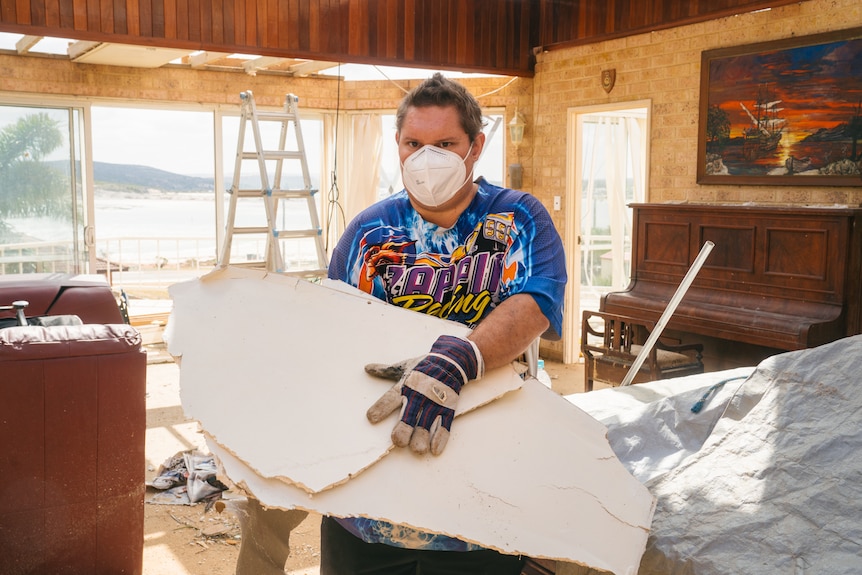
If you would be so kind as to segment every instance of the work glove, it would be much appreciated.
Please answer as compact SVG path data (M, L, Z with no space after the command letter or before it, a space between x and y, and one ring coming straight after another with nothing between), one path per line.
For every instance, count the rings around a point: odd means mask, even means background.
M371 423L378 423L400 407L400 419L391 433L393 443L400 447L410 446L413 451L421 454L430 451L434 455L441 454L448 440L454 415L461 389L468 381L481 378L484 371L484 365L480 351L474 342L464 338L443 335L438 338L427 355L391 365L371 364L365 367L368 373L389 379L393 379L400 374L399 381L368 409L367 417Z

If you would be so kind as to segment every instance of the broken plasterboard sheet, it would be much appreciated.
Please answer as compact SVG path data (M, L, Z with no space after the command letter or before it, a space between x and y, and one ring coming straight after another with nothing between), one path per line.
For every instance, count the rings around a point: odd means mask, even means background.
M426 353L439 334L466 335L470 331L463 325L388 305L346 285L337 289L282 275L229 267L192 281L173 285L170 290L174 305L165 334L169 353L180 357L181 402L187 416L198 420L206 431L262 475L294 483L310 492L318 492L357 475L392 449L390 436L397 414L374 426L366 420L365 410L393 384L364 373L364 365L373 362L391 363ZM513 368L508 366L487 373L484 379L465 387L459 406L460 414L521 386L523 382Z
M621 575L635 574L647 541L655 501L646 488L628 473L614 454L604 436L607 428L531 377L522 388L458 419L452 427L452 436L444 453L437 457L415 455L407 449L396 449L353 480L312 496L282 482L262 477L209 437L207 443L223 469L225 476L267 506L289 509L298 508L336 516L365 516L459 537L507 553L574 562Z

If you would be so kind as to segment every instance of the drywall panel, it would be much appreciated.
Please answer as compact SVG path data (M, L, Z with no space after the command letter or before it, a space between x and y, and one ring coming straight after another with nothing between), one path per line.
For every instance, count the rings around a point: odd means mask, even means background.
M623 575L636 573L646 542L655 502L648 490L625 470L608 445L604 426L531 377L521 389L458 419L446 451L440 457L418 456L405 449L397 449L350 482L314 495L279 481L262 477L210 437L207 442L229 478L267 506L305 509L336 516L366 516L456 536L504 552L573 562Z
M192 281L172 285L173 308L165 334L170 354L181 357L181 399L186 415L199 421L208 433L262 476L292 483L311 493L324 490L357 475L392 449L390 436L397 414L375 426L366 421L365 411L392 383L365 374L364 365L371 362L394 362L424 354L440 334L467 335L466 326L391 306L347 285L317 284L298 278L239 268L229 267ZM523 382L512 366L490 371L482 380L465 385L458 413L469 411L521 386Z

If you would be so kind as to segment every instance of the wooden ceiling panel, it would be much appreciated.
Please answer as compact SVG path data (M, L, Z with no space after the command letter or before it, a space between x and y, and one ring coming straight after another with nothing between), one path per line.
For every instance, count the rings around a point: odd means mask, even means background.
M0 0L0 31L74 39L232 53L250 53L265 56L479 71L507 75L532 76L535 50L586 43L799 1L795 0L262 0L34 0L28 2Z

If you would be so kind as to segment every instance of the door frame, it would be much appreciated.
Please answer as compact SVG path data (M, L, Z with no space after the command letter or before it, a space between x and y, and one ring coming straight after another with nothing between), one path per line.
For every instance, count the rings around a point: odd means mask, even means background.
M77 233L73 241L75 248L73 267L78 274L95 274L96 266L94 215L93 180L91 155L92 151L90 101L79 98L39 94L31 94L0 91L0 105L62 110L70 111L69 122L72 132L64 135L71 138L70 147L74 154L76 138L81 147L76 151L81 157L75 158L76 167L80 172L80 179L73 177L72 182L73 187L80 181L80 195L81 205L79 205L77 193L71 209L80 207L83 218L80 237ZM76 120L72 111L76 111L81 116ZM73 212L73 221L78 218Z
M569 280L566 286L564 304L563 331L563 363L578 363L580 356L581 318L580 295L581 244L580 235L581 197L582 191L583 167L579 161L583 132L580 117L605 113L610 113L637 108L646 110L646 138L644 150L645 182L645 195L649 198L650 151L651 129L651 98L577 107L567 108L566 167L566 190L564 244L565 252L570 255L567 259L567 273Z

